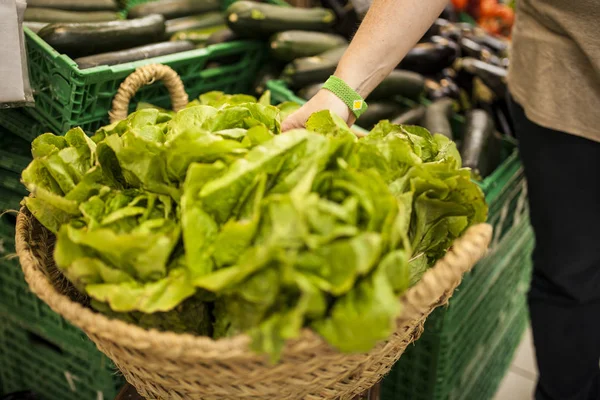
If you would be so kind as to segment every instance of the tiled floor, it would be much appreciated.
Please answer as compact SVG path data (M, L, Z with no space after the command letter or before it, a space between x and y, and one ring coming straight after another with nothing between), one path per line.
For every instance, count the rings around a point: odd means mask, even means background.
M509 371L500 386L494 400L532 400L536 380L537 372L534 356L534 351L530 329L528 329L521 344L517 350L515 357Z

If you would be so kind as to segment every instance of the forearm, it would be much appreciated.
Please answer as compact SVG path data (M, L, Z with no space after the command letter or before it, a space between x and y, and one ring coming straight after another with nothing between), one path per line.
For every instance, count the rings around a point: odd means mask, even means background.
M341 78L364 98L394 69L440 14L448 0L373 0L371 7L338 66L335 75Z

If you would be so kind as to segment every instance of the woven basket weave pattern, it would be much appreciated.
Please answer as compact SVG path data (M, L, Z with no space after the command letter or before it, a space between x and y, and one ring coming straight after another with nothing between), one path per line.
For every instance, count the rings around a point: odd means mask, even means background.
M484 254L491 236L491 226L483 224L472 227L458 240L444 258L424 274L423 279L401 297L402 315L397 321L397 329L389 339L380 343L367 354L345 354L337 352L312 331L305 328L300 338L289 342L279 363L275 365L270 364L267 358L249 350L250 338L245 335L215 341L206 337L145 330L125 322L109 319L72 300L53 286L45 272L52 267L51 249L53 238L24 207L18 216L16 241L17 249L26 279L32 290L55 311L80 328L97 344L98 348L114 361L129 382L147 399L172 400L299 400L348 399L368 389L381 379L398 359L408 344L420 336L425 318L436 307L445 304L462 277Z

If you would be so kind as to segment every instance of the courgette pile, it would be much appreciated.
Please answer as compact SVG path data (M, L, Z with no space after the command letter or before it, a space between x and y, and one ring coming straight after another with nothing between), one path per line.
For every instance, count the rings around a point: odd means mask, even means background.
M92 68L103 65L108 66L191 50L198 47L230 41L237 37L226 27L224 15L219 11L220 0L159 0L136 5L127 10L127 19L123 19L118 12L118 6L115 0L29 0L29 7L25 14L25 24L56 50L74 59L80 69Z

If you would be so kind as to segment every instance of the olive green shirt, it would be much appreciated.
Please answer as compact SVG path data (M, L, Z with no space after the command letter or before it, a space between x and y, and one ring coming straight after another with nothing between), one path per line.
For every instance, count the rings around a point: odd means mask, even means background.
M600 0L518 0L508 81L509 88L516 101L523 106L529 119L541 126L583 137L600 142L600 30Z

